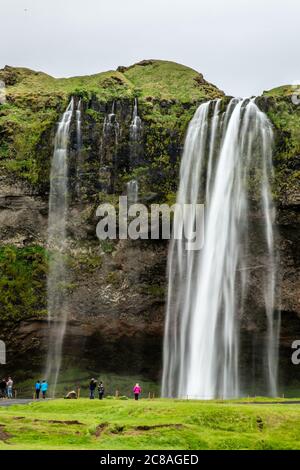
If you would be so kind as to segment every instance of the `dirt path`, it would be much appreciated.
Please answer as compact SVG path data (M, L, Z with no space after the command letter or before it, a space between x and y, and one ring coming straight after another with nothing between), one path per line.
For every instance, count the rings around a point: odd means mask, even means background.
M28 404L34 402L38 401L37 400L29 399L4 399L0 400L0 407L4 407L21 404ZM41 401L43 400L38 400Z

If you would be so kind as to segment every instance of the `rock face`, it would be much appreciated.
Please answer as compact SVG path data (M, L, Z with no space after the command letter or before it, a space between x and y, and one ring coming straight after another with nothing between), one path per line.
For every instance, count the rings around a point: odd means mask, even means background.
M78 149L75 117L72 122L69 149L69 181L70 195L67 230L68 244L66 255L71 281L67 287L69 300L69 322L64 345L65 366L88 362L92 369L123 374L128 372L156 380L160 378L166 280L167 243L161 240L128 241L122 240L99 242L96 236L96 208L102 201L117 205L118 196L126 193L126 183L134 178L139 184L139 200L147 204L175 201L179 164L187 124L200 102L223 96L223 92L206 82L199 73L177 64L151 60L129 67L119 67L117 71L86 77L58 80L41 73L7 67L0 72L0 77L7 85L6 103L0 106L0 210L1 336L8 344L8 368L24 369L24 359L30 356L28 369L41 370L47 348L48 324L46 319L47 229L49 175L56 124L70 97L74 97L76 106L81 98L82 143ZM285 384L295 376L295 367L290 365L291 341L300 337L299 232L299 156L300 110L291 102L291 92L275 91L267 92L258 102L273 122L276 140L274 193L278 207L277 225L280 260L282 329L281 339L283 372L282 380ZM244 350L255 337L259 351L263 332L259 276L250 287L249 310L242 320L242 340ZM130 139L130 125L136 96L143 129L139 144L141 151L132 158ZM105 122L113 112L112 131L105 134ZM259 265L262 254L258 250L252 266Z

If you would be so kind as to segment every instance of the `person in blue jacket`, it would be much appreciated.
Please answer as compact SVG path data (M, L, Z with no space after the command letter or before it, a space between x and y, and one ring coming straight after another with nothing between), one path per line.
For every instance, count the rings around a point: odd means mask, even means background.
M90 399L94 399L95 394L95 390L97 386L97 381L93 378L92 378L89 385L90 395Z
M37 380L36 384L35 385L35 389L36 399L39 399L39 397L41 389L41 384L40 380Z
M46 396L48 389L48 384L46 380L43 380L41 386L41 390L43 398L44 400L46 397Z

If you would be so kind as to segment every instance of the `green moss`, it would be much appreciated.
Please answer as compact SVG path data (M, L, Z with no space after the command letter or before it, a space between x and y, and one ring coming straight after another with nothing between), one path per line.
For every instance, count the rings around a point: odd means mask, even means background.
M109 284L111 284L116 287L120 285L120 273L116 271L111 271L113 272L109 272L106 277L106 282Z
M184 102L190 102L196 100L219 97L221 92L214 86L205 81L202 75L190 68L181 65L174 62L157 60L151 60L147 61L143 61L128 68L124 69L124 76L139 89L140 96L149 97L154 97L160 100L174 100Z
M151 284L151 285L144 286L146 285L141 286L141 288L142 292L148 295L150 295L157 298L164 299L165 297L165 286L162 286L158 284Z
M39 144L42 143L42 139L44 132L53 127L57 121L59 115L56 108L52 108L44 101L42 109L36 109L36 105L31 107L25 100L25 104L20 102L18 106L15 102L6 104L4 108L0 105L0 169L15 173L32 184L38 183L39 179ZM36 96L37 102L40 97Z
M264 96L267 101L267 107L266 112L274 126L276 142L276 153L283 159L287 159L300 153L300 105L293 102L293 95L295 92L294 86L283 86L264 92Z
M276 129L277 147L278 152L282 158L289 158L300 153L300 107L295 107L291 103L284 101L276 101L276 104L267 112Z
M158 160L167 153L166 149L172 140L172 134L178 134L182 137L187 124L196 107L196 102L222 96L222 92L204 80L201 74L187 67L168 61L145 61L126 68L120 68L116 71L109 71L93 75L56 79L46 74L23 68L6 67L0 71L0 79L5 82L7 102L0 106L0 169L4 173L12 173L24 179L34 186L47 184L55 127L71 96L80 96L84 102L85 116L90 118L89 124L102 125L104 115L91 107L91 102L110 103L114 100L130 103L138 95L141 115L146 129L146 148L147 160L153 160L154 153ZM164 161L160 166L156 161L154 171L154 181L158 180L157 175L165 165Z
M84 171L96 182L99 160L91 155L96 155L101 144L102 128L104 113L99 111L99 106L93 107L93 103L110 106L113 100L118 100L117 112L122 131L117 152L106 148L105 165L113 163L113 192L117 194L124 192L126 182L133 178L138 179L142 194L156 193L159 201L165 201L168 195L176 192L177 187L180 156L187 127L198 105L202 101L223 96L222 92L204 80L201 74L190 68L169 61L149 60L127 67L121 67L116 71L110 71L88 76L57 79L43 73L21 68L7 67L0 71L0 79L6 83L7 103L0 106L0 171L5 174L11 173L26 180L32 185L47 188L50 162L53 149L53 140L56 124L71 96L80 96L84 102L83 133L87 137L81 151L84 156ZM263 97L268 101L267 112L274 126L276 141L274 161L276 167L275 192L281 193L283 180L285 185L294 185L294 172L289 169L287 161L300 154L300 106L294 105L291 98L294 91L293 86L284 86L265 92ZM139 99L139 112L144 124L143 146L144 156L136 169L128 168L128 132L132 101L137 95Z
M46 286L47 256L45 250L39 246L34 246L23 248L17 248L13 246L2 246L0 250L0 322L6 322L6 325L13 322L32 317L43 316L46 312Z
M111 254L115 249L115 245L113 241L108 239L106 240L101 240L100 243L101 248L103 252L107 254Z
M106 203L110 204L116 207L118 206L119 202L119 196L115 194L108 194L103 192L99 192L101 193L98 193L98 198L99 204Z
M273 187L273 193L276 199L282 203L289 203L293 204L298 197L300 183L299 172L296 171L297 165L296 161L300 153L300 105L293 102L293 95L295 92L294 86L283 86L263 93L266 107L266 112L274 127L274 135L275 139L274 156L275 175Z
M169 206L173 206L176 202L177 198L177 193L173 192L166 194L166 201L165 201Z
M263 95L265 96L276 97L280 97L291 96L295 91L295 87L294 87L291 85L286 85L278 87L267 91L264 91ZM297 87L298 89L300 88L298 87Z
M7 92L8 99L14 96L14 102L20 98L24 101L27 95L34 90L34 94L53 96L59 95L68 96L75 93L84 96L95 93L97 97L107 99L138 96L139 97L152 97L162 100L169 100L173 99L184 102L218 97L222 95L219 89L205 81L202 75L190 68L174 62L158 60L140 62L129 67L119 67L118 71L109 71L87 76L80 76L68 78L54 78L44 73L34 71L24 68L7 67L0 72L0 78L8 85Z
M93 109L87 109L85 112L86 115L91 117L93 121L98 122L104 121L103 120L103 116L98 112Z

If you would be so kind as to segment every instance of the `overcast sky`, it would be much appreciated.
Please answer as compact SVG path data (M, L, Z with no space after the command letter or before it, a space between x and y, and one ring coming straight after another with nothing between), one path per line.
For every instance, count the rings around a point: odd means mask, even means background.
M56 77L91 74L115 68L119 65L129 65L143 59L162 59L175 61L191 67L201 72L207 80L215 84L229 94L239 96L259 94L264 90L284 84L297 82L300 78L300 0L0 0L0 69L5 65L22 66L44 71Z

